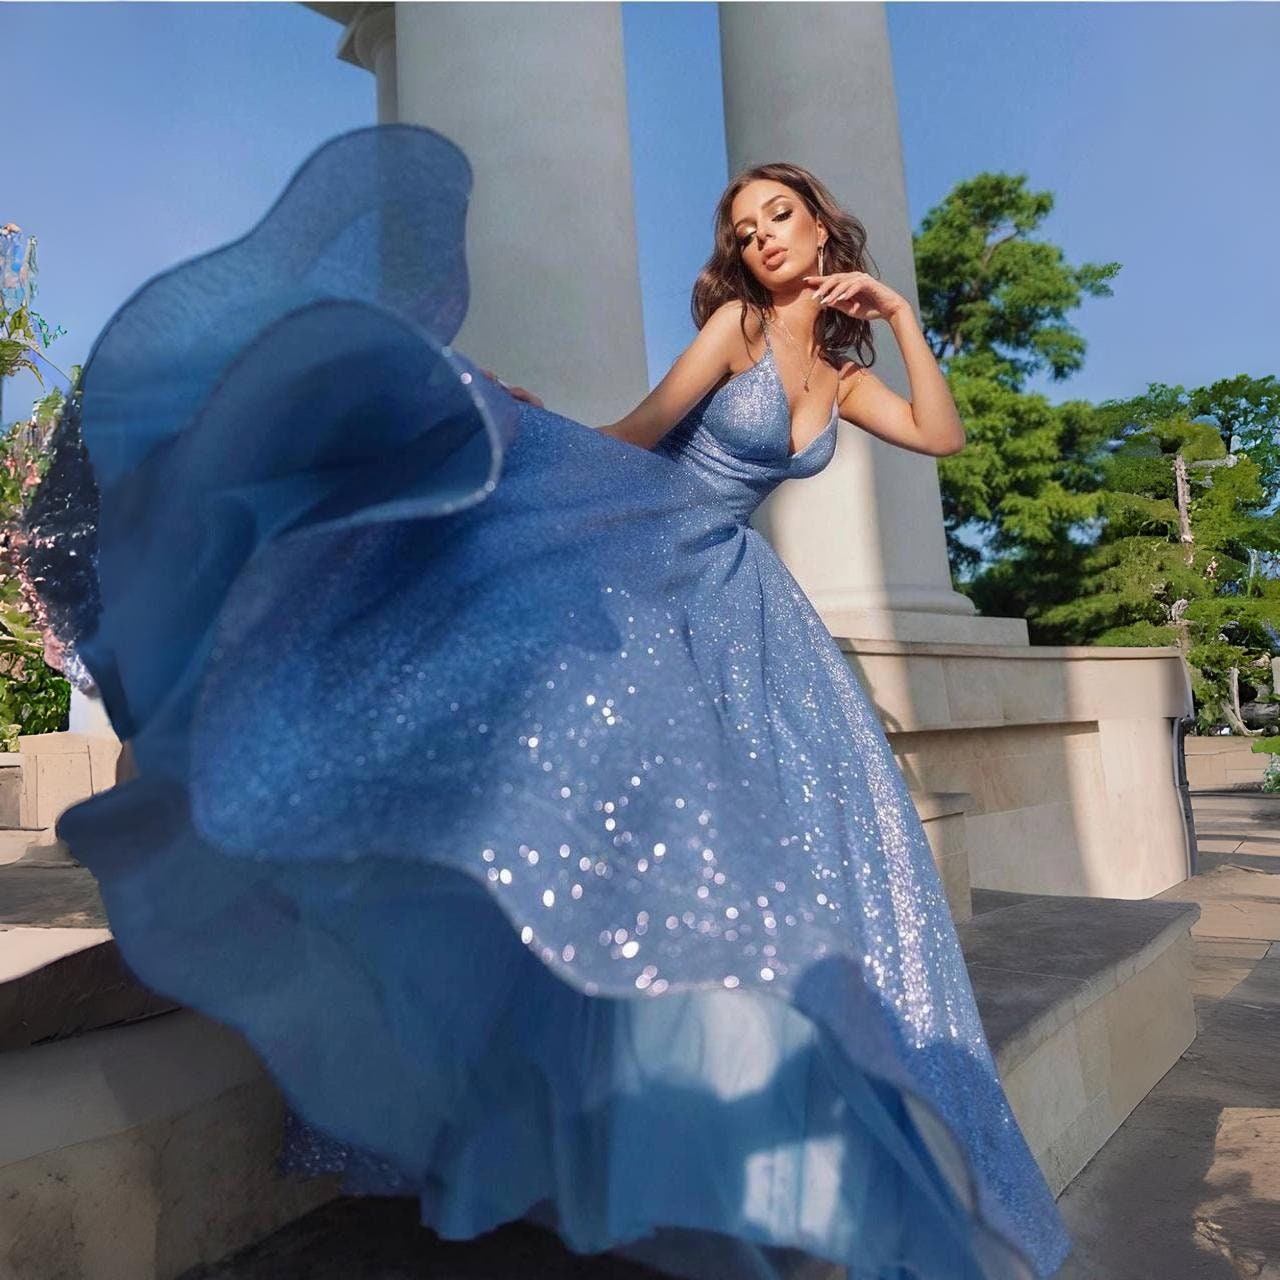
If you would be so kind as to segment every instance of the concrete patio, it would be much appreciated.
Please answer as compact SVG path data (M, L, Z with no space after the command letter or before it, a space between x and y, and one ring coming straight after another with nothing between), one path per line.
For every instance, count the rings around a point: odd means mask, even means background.
M1060 1203L1078 1247L1061 1274L1064 1280L1277 1280L1280 1267L1280 795L1204 791L1193 796L1199 851L1198 875L1159 895L1164 900L1198 903L1201 915L1192 929L1192 983L1198 1028L1196 1041L1064 1192Z

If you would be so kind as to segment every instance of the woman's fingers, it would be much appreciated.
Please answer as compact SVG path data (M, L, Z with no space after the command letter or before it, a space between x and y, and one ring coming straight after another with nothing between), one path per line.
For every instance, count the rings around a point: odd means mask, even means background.
M527 402L541 408L545 407L543 401L533 393L522 387L506 383L491 370L482 368L481 373L505 388L514 398Z

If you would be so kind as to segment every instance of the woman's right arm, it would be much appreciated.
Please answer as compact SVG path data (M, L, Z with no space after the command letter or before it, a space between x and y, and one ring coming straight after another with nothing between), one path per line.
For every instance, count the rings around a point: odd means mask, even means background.
M662 379L637 407L617 422L598 428L601 432L649 450L731 370L730 355L744 343L740 324L741 304L732 300L724 304L713 313Z

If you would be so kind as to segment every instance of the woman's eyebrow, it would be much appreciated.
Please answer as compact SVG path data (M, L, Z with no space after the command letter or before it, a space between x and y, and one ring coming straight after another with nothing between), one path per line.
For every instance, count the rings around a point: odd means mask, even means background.
M765 201L762 207L766 208L770 205L780 200L784 200L790 198L784 194L778 194ZM744 217L733 224L735 231L742 223L752 220L748 217Z

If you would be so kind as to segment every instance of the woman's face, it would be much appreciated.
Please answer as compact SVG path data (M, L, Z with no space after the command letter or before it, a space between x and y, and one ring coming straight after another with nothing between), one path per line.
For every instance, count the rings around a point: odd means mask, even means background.
M825 233L800 197L792 188L774 180L758 179L750 182L737 193L731 204L730 215L739 251L746 266L759 282L772 292L788 285L800 285L804 276L817 273L817 248L825 238Z

